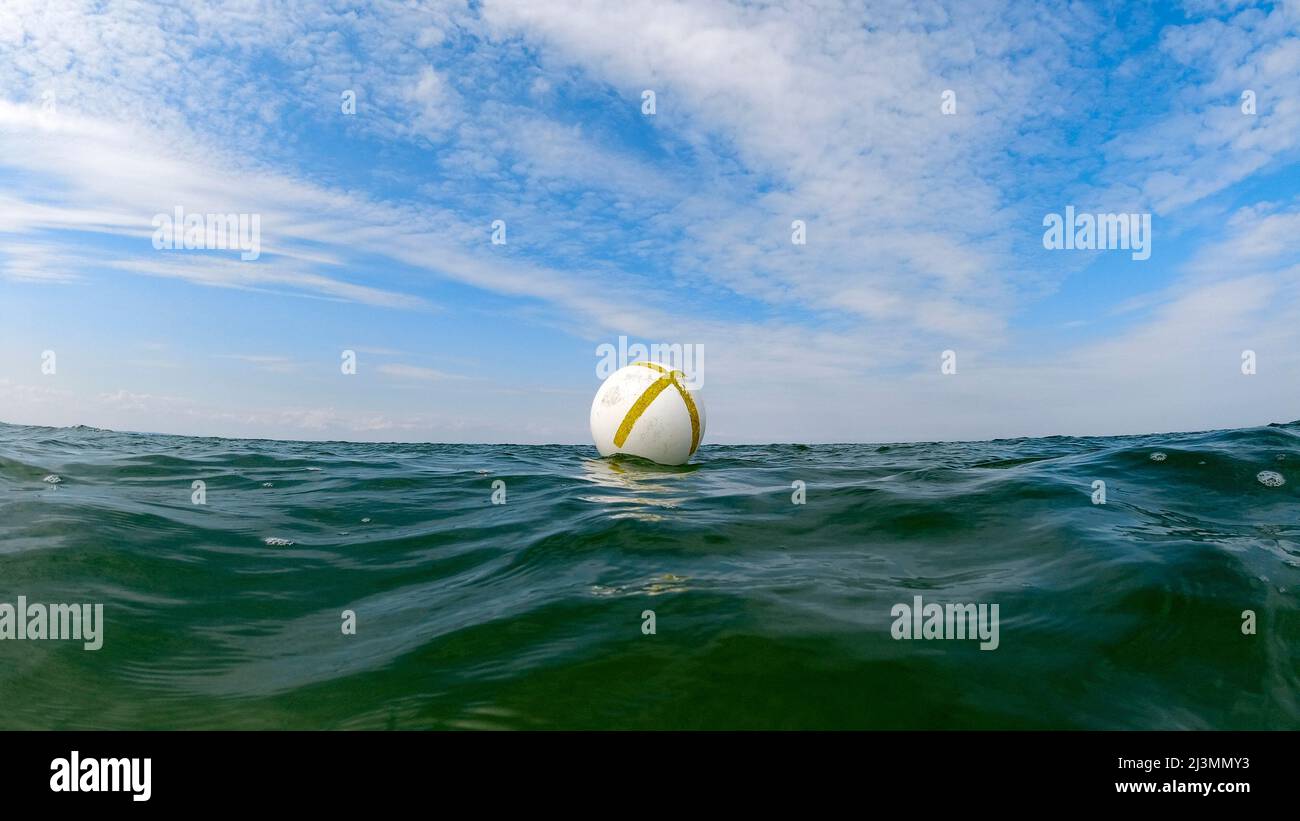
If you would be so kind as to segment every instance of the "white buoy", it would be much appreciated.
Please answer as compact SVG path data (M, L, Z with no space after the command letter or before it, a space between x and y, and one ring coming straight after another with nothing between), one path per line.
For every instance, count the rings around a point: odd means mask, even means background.
M705 429L705 411L699 397L688 389L684 373L653 362L637 362L620 369L609 376L598 390L592 405L590 419L592 435L599 453L604 456L620 453L634 455L665 465L683 465L698 448Z

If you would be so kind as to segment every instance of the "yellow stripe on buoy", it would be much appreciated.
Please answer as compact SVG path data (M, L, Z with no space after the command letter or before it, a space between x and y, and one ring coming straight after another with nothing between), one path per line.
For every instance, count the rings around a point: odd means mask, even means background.
M668 376L656 380L634 403L625 416L616 432L613 440L616 447L622 447L632 430L635 423L655 398L674 381Z
M692 397L676 377L681 371L669 371L656 363L648 362L637 362L632 364L648 367L665 375L653 383L634 403L625 416L616 432L613 440L616 447L622 447L637 421L647 408L670 384L676 387L684 402L690 418L692 429L692 440L688 457L697 450L701 434L698 412Z

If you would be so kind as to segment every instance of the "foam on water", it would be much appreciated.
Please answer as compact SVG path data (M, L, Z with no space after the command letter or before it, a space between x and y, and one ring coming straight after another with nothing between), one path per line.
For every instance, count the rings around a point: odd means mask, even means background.
M1280 487L1285 484L1285 477L1281 474L1277 472L1268 470L1257 473L1257 480L1262 484L1268 487Z

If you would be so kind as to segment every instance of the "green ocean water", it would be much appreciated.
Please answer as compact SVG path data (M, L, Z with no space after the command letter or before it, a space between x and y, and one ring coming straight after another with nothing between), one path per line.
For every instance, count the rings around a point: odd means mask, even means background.
M688 468L662 468L635 459L599 460L593 447L313 443L214 439L0 425L0 600L104 604L103 649L88 652L74 641L0 640L0 728L1300 728L1300 423L1240 430L1111 438L1057 438L896 445L704 446ZM977 640L894 639L892 607L926 602L998 604L999 645L982 651ZM345 609L356 612L356 635L341 630ZM1093 504L1093 481L1106 482L1106 504ZM193 504L193 481L206 484L206 505ZM1255 634L1242 634L1244 610L1255 612ZM505 504L493 504L494 481L504 481ZM805 483L805 504L792 501L795 481ZM646 610L654 611L654 634L643 633Z

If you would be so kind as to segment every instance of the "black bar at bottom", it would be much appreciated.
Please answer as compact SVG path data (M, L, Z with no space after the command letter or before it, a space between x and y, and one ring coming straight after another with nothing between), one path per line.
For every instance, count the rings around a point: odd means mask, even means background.
M539 805L592 802L597 797L654 803L698 788L758 800L781 794L856 794L859 798L923 796L927 804L974 794L1010 806L1043 807L1038 801L1144 803L1194 799L1214 808L1233 807L1254 799L1280 801L1288 796L1296 735L1285 732L944 732L678 733L204 732L0 732L0 781L8 807L15 800L48 808L201 809L317 808L334 811L392 806L391 801L428 801L431 794L484 804L531 798Z

